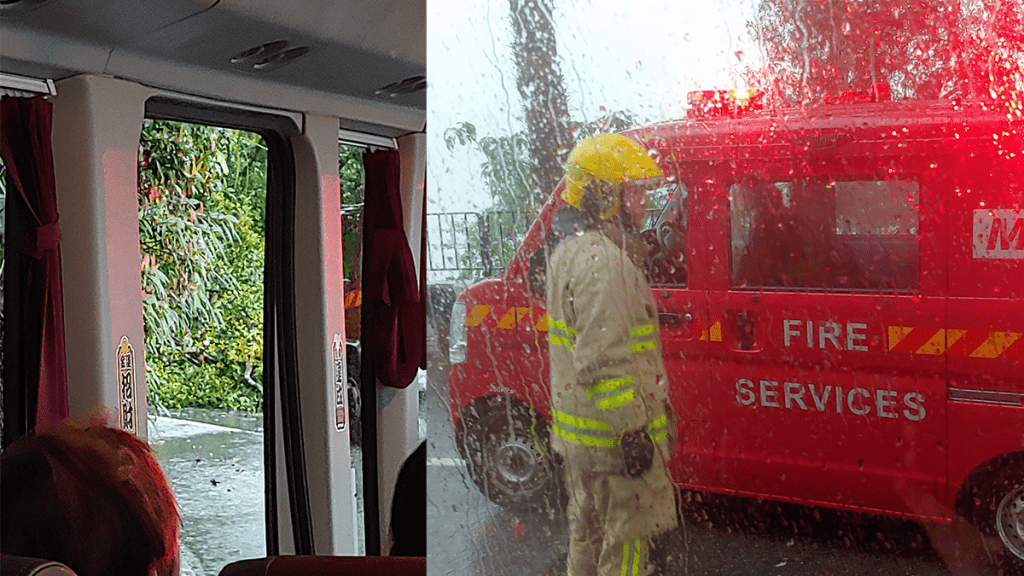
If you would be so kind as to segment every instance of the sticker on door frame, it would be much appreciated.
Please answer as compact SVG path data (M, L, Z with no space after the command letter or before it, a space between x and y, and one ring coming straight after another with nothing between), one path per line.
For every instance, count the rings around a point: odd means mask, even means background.
M334 387L336 426L336 430L340 432L345 430L347 426L347 396L345 367L345 342L341 334L335 334L332 343L332 354L334 377Z
M122 429L133 434L137 433L136 425L137 421L136 390L134 355L134 350L126 334L121 339L116 351L118 371L119 424Z

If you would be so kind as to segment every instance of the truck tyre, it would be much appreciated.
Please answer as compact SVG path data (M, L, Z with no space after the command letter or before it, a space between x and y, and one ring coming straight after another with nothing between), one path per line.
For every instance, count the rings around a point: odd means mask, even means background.
M479 489L492 501L503 507L515 510L544 510L560 500L558 496L562 492L558 467L549 446L549 426L544 418L519 401L493 396L466 409L461 423L458 444L467 462L470 476Z
M999 463L969 485L969 493L972 498L971 521L984 534L997 537L1002 547L1000 561L1017 569L1024 568L1024 461L1018 460Z

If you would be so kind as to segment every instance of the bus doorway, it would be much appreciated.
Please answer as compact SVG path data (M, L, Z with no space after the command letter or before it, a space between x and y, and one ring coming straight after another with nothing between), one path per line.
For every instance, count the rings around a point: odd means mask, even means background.
M138 179L140 259L149 415L147 420L149 439L176 495L183 519L182 538L182 567L197 575L216 574L227 562L266 555L264 438L263 413L264 285L266 217L267 145L260 135L252 132L178 122L145 120L139 144Z

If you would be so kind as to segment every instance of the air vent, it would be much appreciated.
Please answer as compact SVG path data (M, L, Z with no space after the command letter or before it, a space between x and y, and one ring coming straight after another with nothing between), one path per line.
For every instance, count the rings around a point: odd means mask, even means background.
M414 93L426 88L426 80L425 76L419 75L410 77L394 83L390 84L375 91L375 95L382 96L395 97Z
M311 47L302 45L296 45L286 40L278 40L253 47L237 54L229 59L230 66L240 69L264 72L281 67L300 58L310 52Z

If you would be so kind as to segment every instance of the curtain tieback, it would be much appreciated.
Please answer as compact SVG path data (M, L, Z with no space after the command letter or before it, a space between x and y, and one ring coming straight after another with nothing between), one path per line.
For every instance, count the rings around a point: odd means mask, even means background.
M61 235L59 222L53 222L25 231L22 249L24 253L36 259L41 259L45 253L58 247L61 239Z

